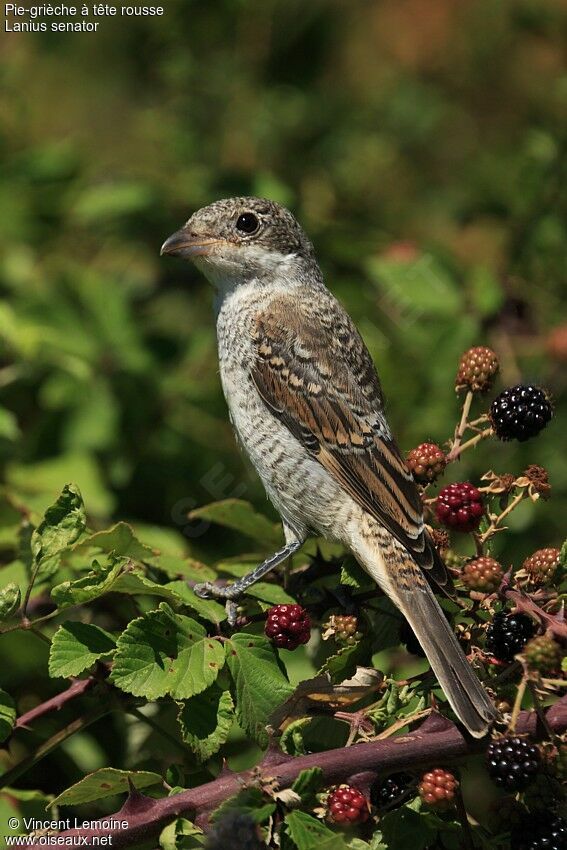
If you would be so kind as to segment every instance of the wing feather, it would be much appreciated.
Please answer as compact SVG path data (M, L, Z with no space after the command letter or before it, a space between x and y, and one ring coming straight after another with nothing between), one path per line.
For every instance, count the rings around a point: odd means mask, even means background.
M283 296L275 300L257 316L254 337L257 357L252 371L252 378L264 402L306 448L339 482L355 501L386 527L438 584L448 586L447 572L425 529L420 494L391 434L383 414L383 400L377 375L366 347L349 317L330 295L314 304L302 305Z

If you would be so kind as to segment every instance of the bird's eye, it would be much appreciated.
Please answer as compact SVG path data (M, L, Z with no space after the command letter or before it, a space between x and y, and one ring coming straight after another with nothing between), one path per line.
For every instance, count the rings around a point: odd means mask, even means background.
M256 215L250 212L246 212L239 216L236 222L236 228L246 234L252 234L259 228L259 221Z

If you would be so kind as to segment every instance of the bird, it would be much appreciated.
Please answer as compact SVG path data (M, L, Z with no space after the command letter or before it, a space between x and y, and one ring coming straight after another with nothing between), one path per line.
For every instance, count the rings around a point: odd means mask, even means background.
M234 620L236 600L257 580L297 551L311 534L342 543L406 618L419 641L454 713L473 737L484 737L498 714L467 659L436 598L432 585L449 588L448 573L425 526L421 496L386 420L382 389L371 355L350 316L325 284L312 243L291 211L273 200L251 197L221 198L193 213L186 223L163 243L160 253L192 261L213 286L220 376L234 432L259 475L268 496L282 519L285 545L245 577L226 587L205 583L194 588L200 596L226 599Z

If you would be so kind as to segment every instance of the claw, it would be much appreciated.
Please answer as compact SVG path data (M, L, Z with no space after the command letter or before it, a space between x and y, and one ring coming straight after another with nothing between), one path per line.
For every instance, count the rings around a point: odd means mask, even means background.
M212 598L215 594L216 587L210 582L205 582L194 585L194 590L195 594L201 598L207 599L208 598Z

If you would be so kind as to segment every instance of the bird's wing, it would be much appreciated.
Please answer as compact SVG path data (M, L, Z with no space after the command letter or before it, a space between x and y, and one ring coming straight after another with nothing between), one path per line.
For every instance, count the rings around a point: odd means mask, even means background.
M424 528L422 503L418 490L391 434L383 414L383 402L378 378L368 350L350 319L335 300L325 294L304 305L287 297L280 297L257 315L254 331L256 358L251 375L260 395L272 412L340 483L353 499L380 522L403 544L418 564L429 571L432 578L443 587L448 581L447 572Z

